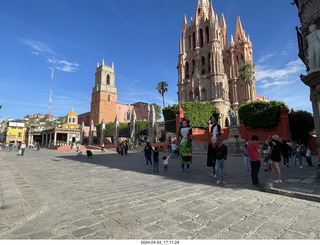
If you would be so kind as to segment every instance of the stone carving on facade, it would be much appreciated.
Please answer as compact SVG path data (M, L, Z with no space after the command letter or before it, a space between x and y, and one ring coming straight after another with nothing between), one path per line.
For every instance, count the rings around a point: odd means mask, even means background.
M308 45L308 54L309 68L310 68L309 72L311 72L315 70L320 68L320 30L317 30L317 26L314 24L313 24L309 26L310 33L307 37Z

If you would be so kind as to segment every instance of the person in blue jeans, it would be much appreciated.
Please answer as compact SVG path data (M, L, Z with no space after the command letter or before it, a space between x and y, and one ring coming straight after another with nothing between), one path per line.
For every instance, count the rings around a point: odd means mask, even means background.
M149 167L148 165L149 161L151 166L152 164L151 158L152 152L152 148L149 142L148 141L144 149L144 150L146 161L147 168L148 167Z
M153 172L154 174L159 173L159 148L157 147L155 147L155 151L153 153Z
M216 162L215 169L216 179L216 183L219 184L222 182L224 184L226 184L226 164L228 149L227 151L227 146L223 144L222 139L220 136L218 139L217 137L217 144L215 148L215 156ZM222 175L220 180L220 168L221 170L221 175Z

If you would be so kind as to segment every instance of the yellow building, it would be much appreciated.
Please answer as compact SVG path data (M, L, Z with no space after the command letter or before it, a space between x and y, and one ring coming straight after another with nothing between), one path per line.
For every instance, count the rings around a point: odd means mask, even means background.
M26 132L25 123L19 122L9 122L7 123L6 132L6 142L7 144L12 143L16 144L17 143L25 143L25 138Z
M73 110L69 112L67 116L67 120L66 124L64 124L63 123L62 128L80 128L80 125L78 123L78 114L74 111Z

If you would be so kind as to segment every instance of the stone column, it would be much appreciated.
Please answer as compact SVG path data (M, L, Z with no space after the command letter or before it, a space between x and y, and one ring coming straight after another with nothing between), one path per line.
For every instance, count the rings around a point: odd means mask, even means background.
M44 137L45 137L42 133L41 135L42 137L41 138L42 142L41 143L42 146L44 146Z
M89 138L89 145L93 145L93 136L94 124L92 119L90 123Z
M100 135L100 145L102 145L104 143L105 139L105 122L103 118L101 122Z
M116 144L116 146L119 142L119 121L117 116L115 117L114 126L114 144Z
M84 142L84 128L85 126L83 121L80 128L81 132L80 133L80 144L83 144Z
M156 140L155 135L156 137L155 130L155 123L156 121L155 116L155 112L153 104L151 107L150 105L149 121L149 142L151 143L155 143Z
M67 135L67 140L66 144L69 145L69 138L70 136L68 132Z
M54 145L57 145L57 132L55 130L54 135Z
M49 136L49 142L48 147L50 147L52 139L52 133L50 133Z
M131 115L130 130L130 135L131 141L135 146L136 140L136 134L137 136L136 127L136 114L134 108Z

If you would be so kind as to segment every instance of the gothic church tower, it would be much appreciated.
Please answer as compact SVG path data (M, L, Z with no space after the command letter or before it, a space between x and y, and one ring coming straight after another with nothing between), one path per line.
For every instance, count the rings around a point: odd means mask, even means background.
M178 101L183 103L190 101L207 101L218 108L221 114L221 122L222 126L229 126L230 120L228 116L228 111L232 108L237 115L238 108L241 104L249 101L255 99L255 93L254 80L248 87L244 81L239 80L239 69L246 63L252 63L252 46L249 36L246 38L239 16L237 22L236 41L231 37L230 49L228 46L227 25L223 14L221 15L220 24L218 18L213 9L212 3L207 0L197 0L197 3L194 20L192 18L189 26L185 15L182 30L182 37L179 44L178 81Z
M90 119L94 121L94 125L101 123L102 119L106 122L113 122L117 114L117 90L115 86L115 79L114 64L110 67L105 65L103 59L101 67L98 62L95 77L95 86L93 87L92 94L91 106Z

